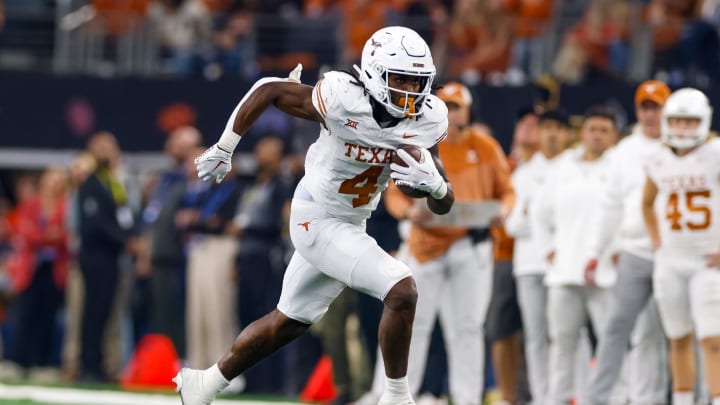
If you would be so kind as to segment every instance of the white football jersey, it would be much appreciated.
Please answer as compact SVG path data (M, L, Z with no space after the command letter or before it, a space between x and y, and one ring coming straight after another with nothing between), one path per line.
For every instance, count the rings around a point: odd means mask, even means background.
M422 107L423 114L415 118L402 119L396 126L382 129L373 116L370 98L356 79L348 73L333 71L327 73L316 85L312 94L312 103L325 120L318 138L309 148L305 163L305 175L300 184L312 197L314 201L320 204L332 215L359 224L368 218L379 202L381 193L388 185L392 157L397 146L406 144L427 148L434 146L446 136L448 123L446 105L436 97L431 95L426 98Z
M670 148L664 147L649 159L646 168L647 173L658 189L654 207L658 220L662 249L681 250L690 254L703 254L717 252L720 248L720 173L720 140L714 139L703 144L690 153L682 157L677 156Z

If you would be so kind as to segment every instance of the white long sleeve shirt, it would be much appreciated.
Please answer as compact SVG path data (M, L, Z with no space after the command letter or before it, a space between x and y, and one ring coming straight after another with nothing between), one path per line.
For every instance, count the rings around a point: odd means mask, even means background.
M591 254L596 257L607 250L611 240L616 237L614 244L617 249L649 260L653 258L650 239L645 226L642 214L642 195L646 178L644 166L648 158L662 148L660 140L644 136L638 124L632 134L620 142L612 151L610 158L610 178L601 199L602 210L595 220L595 226L596 232L590 235Z
M595 223L594 219L600 214L601 208L600 197L609 178L608 155L594 161L582 161L583 148L568 152L568 156L557 162L549 173L549 181L538 192L538 197L530 207L533 235L543 257L555 251L553 263L549 264L544 283L549 286L584 284L584 269L591 255L589 241ZM608 253L600 257L596 275L596 284L601 287L610 287L615 283L616 274Z
M513 269L515 276L536 275L545 273L547 266L545 258L532 235L530 215L530 205L537 195L537 193L548 180L548 173L554 165L561 159L563 155L558 156L549 161L542 153L536 152L532 158L513 172L512 181L516 194L516 202L504 225L507 234L515 238L513 256Z

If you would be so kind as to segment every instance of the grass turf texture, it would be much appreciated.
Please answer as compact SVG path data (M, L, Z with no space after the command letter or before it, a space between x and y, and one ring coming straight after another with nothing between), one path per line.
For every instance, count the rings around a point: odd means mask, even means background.
M107 387L93 387L94 389L88 389L75 386L71 387L20 385L0 384L0 405L53 405L57 404L74 405L133 405L137 404L150 405L180 405L180 397L171 391L165 391L146 393L141 393L107 389ZM221 397L213 403L220 405L297 405L298 403L291 400L271 397L244 396L246 397Z

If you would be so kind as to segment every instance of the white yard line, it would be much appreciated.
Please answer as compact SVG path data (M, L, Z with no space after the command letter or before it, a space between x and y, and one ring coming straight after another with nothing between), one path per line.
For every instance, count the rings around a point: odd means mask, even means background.
M174 395L152 394L109 391L85 390L78 389L34 386L20 386L0 384L0 399L30 400L43 403L83 405L177 405L181 404L179 396ZM217 399L212 405L266 405L270 402L244 400L233 400ZM295 402L272 402L273 405L300 405Z

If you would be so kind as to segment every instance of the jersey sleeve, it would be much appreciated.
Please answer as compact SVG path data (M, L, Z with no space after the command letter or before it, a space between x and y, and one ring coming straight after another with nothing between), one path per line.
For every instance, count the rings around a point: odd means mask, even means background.
M710 161L714 163L713 169L718 175L718 180L720 180L720 159L715 158L720 156L720 138L713 138L708 141L710 144L712 152L711 151L711 156L716 157Z
M440 101L437 97L431 95L425 101L424 112L420 121L422 129L421 131L422 135L418 141L423 144L417 145L426 148L430 148L436 145L442 141L447 137L448 125L447 112L447 108L444 102Z
M313 105L323 119L326 119L328 110L327 109L328 104L332 105L332 88L330 84L323 78L318 81L313 89L312 94L312 101Z
M440 134L433 141L433 145L431 146L434 146L445 140L448 134L448 122L446 118L443 122L438 125L437 133L436 131L435 135Z
M647 178L654 182L654 183L658 184L656 177L657 176L656 172L656 168L660 167L661 163L660 161L661 159L658 153L654 154L648 159L643 163L643 171Z
M336 120L340 118L339 110L342 109L342 101L340 98L342 94L343 80L342 73L332 71L324 74L323 78L318 81L313 89L312 96L312 103L315 108L326 121L331 120Z

